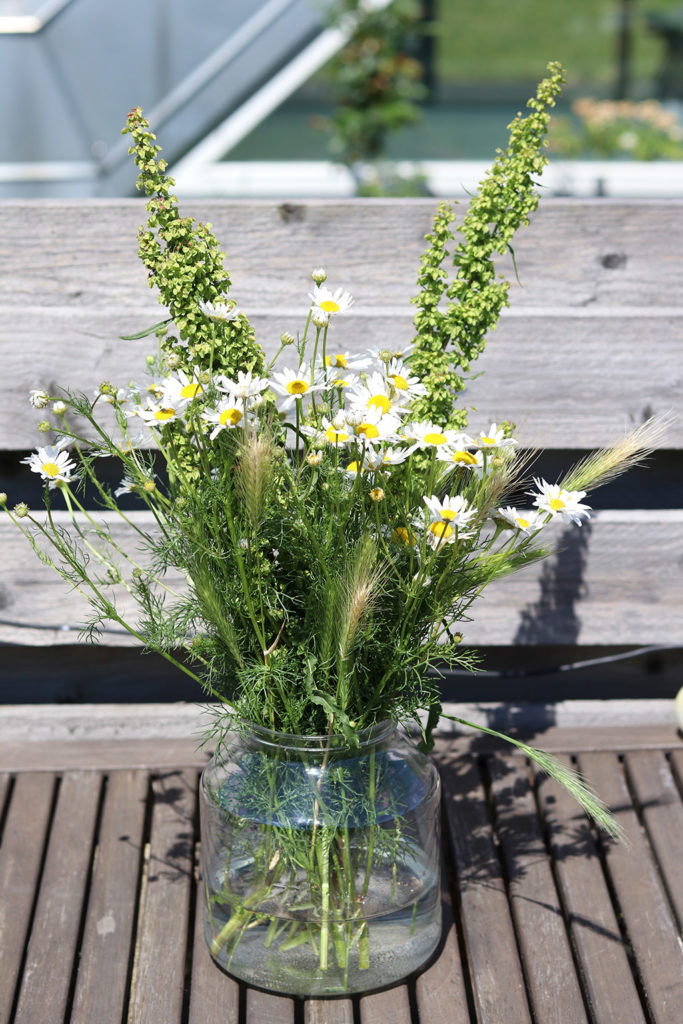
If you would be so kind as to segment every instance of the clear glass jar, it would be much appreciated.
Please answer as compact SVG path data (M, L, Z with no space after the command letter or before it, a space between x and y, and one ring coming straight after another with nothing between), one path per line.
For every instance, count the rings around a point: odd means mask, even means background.
M442 931L439 868L439 778L434 764L389 720L359 734L359 746L350 746L341 736L291 736L246 723L237 724L201 777L201 856L205 895L205 935L212 957L233 976L255 986L295 995L318 996L364 991L395 982L421 967L435 949Z

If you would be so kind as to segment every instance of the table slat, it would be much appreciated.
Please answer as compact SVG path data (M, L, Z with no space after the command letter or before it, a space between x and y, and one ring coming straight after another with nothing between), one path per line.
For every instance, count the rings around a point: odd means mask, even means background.
M679 929L683 928L683 882L681 859L683 848L683 804L666 758L662 752L643 752L628 753L625 758L627 772L637 800L644 823L677 918Z
M489 760L492 779L492 791L501 845L507 872L511 907L535 1018L546 1024L587 1024L581 989L577 978L563 916L543 838L526 765L510 758L496 757Z
M6 937L0 943L0 1021L9 1020L23 952L25 947L40 870L54 792L55 781L53 776L40 773L25 773L16 779L6 819L0 852L0 936Z
M14 1024L35 1024L62 1020L65 1015L79 933L84 896L88 878L102 779L100 773L68 773L61 780L28 948Z
M133 1005L132 1020L153 1024L180 1024L182 1015L195 833L196 771L167 771L152 780L153 802L149 855L133 985L132 1001Z
M246 1024L294 1024L295 1014L295 1005L293 999L249 988L247 992L246 1007Z
M408 989L406 985L400 985L390 989L361 997L360 1002L360 1018L361 1024L385 1024L389 1021L393 1024L412 1024L412 1019ZM424 1024L430 1024L429 1020Z
M657 1024L680 1024L683 1001L683 956L669 903L661 883L646 839L640 827L619 762L614 754L588 754L579 756L579 764L625 829L632 847L609 842L604 843L606 864L623 917L648 1005Z
M120 771L111 774L108 779L87 911L72 1014L69 1024L120 1024L126 1002L127 970L133 937L133 925L144 838L143 833L148 787L148 772Z
M482 784L475 757L468 757L449 761L447 754L442 772L449 842L457 876L464 933L471 973L479 1024L498 1024L502 1021L513 1021L517 1024L530 1024L531 1019L509 906Z
M204 935L204 886L201 876L197 885L189 1012L188 1024L239 1024L239 985L235 980L227 976L212 960Z
M304 1002L304 1024L353 1024L354 1020L353 1004L351 1000L345 999L311 999Z
M539 777L538 786L541 806L548 830L558 886L568 919L573 943L579 961L584 991L588 1000L593 1024L644 1024L645 1018L601 865L586 817L569 794L549 777Z

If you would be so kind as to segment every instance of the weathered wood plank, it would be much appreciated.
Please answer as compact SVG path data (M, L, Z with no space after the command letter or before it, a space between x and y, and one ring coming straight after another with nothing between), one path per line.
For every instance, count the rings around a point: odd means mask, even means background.
M385 1024L388 1020L393 1024L411 1024L412 1020L408 990L407 985L400 985L387 990L360 997L360 1024Z
M233 294L244 308L262 302L264 280L268 280L269 300L286 305L297 286L305 296L313 267L324 263L334 284L355 291L362 305L397 303L414 293L419 259L437 205L434 199L390 200L353 199L285 204L269 201L181 201L181 213L210 223L224 250L234 284ZM521 284L517 284L509 258L499 264L513 282L513 303L535 306L683 305L680 251L677 242L683 228L683 203L670 201L574 200L544 198L528 226L514 239ZM125 309L138 304L148 294L145 270L136 258L138 226L146 220L143 199L133 200L2 201L3 235L0 241L0 262L13 270L0 281L0 304L84 307L102 305ZM459 223L468 206L462 202L456 210Z
M517 424L520 443L539 448L579 448L606 445L618 439L628 424L639 423L650 413L661 413L680 407L683 397L683 378L676 372L683 335L680 314L652 317L647 308L642 316L627 316L618 308L608 318L595 315L565 315L560 311L529 315L515 308L504 317L474 369L482 375L471 381L463 397L474 430L506 418ZM102 308L58 312L40 308L9 310L6 306L0 321L0 341L5 367L0 384L0 434L3 448L18 450L35 447L41 440L36 427L48 411L34 410L27 401L30 388L43 387L56 396L59 387L92 395L103 379L124 387L132 380L145 383L144 357L153 347L148 339L132 342L116 340L160 319L164 311L143 308L135 315ZM405 311L353 308L333 324L327 349L360 352L371 346L399 349L412 339L412 308L406 304ZM301 333L306 315L306 291L300 308L290 306L277 314L250 313L257 337L272 358L283 329ZM671 426L664 444L669 447L683 446L683 426L680 419ZM606 358L609 344L618 340L619 358ZM288 366L286 352L277 365Z
M582 995L577 978L560 903L553 878L551 863L547 856L526 766L509 758L495 757L488 760L492 781L492 793L502 851L505 862L511 909L535 1019L546 1024L587 1024Z
M312 999L304 1001L304 1024L354 1024L353 1004L351 1000L345 999L330 999L326 1000L320 999Z
M562 546L556 555L537 566L490 585L476 605L474 620L464 626L465 642L473 644L568 644L630 644L674 643L683 641L683 618L678 611L683 605L683 512L675 509L639 511L600 511L580 529L569 527L552 532ZM87 618L89 608L83 597L69 589L58 576L42 564L12 522L0 518L0 570L3 619L12 625L0 625L0 642L43 644L72 643L75 634L62 628L77 626ZM122 646L130 640L125 633L107 632L101 641L108 646ZM123 615L135 615L135 603L124 591L117 603ZM112 537L123 540L125 531L114 519L103 517L112 524ZM144 512L130 516L139 524L150 524ZM68 523L65 512L54 516L61 523ZM169 577L170 585L179 585L178 577ZM42 628L31 631L32 623Z
M9 809L7 813L0 852L0 935L4 937L0 945L0 1020L8 1021L17 984L22 956L26 944L49 821L55 782L51 775L27 773L16 779Z
M566 791L548 777L538 777L540 802L548 830L555 871L581 973L582 986L587 998L593 1024L613 1024L617 1020L626 1024L644 1024L644 1015L600 862L586 817Z
M443 798L448 826L448 840L457 877L462 922L479 1024L498 1024L502 1021L513 1021L517 1024L530 1024L531 1018L508 900L477 762L474 757L458 758L445 752L440 763L444 793Z
M605 860L633 952L647 1003L657 1024L677 1024L680 1020L680 1009L683 1004L683 952L668 900L662 887L652 855L638 821L620 766L614 754L594 754L579 755L579 765L623 826L631 843L630 849L621 844L605 843Z
M625 758L626 769L661 873L677 918L679 929L683 931L683 887L681 883L681 857L683 853L683 805L666 758L661 751L643 752L628 752Z
M90 891L72 1012L69 1024L120 1024L125 1006L130 952L134 940L133 927L139 874L142 864L143 832L148 786L148 772L126 770L111 773L106 784L105 798Z
M246 1024L294 1024L295 1015L294 1008L294 1000L283 996L279 996L250 988L247 990L246 1007Z
M238 983L219 969L211 958L204 935L204 886L201 876L196 886L195 924L193 945L188 1024L239 1024L239 1006L240 996Z
M77 945L83 901L89 873L92 846L101 785L101 776L98 772L67 773L61 781L37 903L30 936L14 1024L35 1024L39 1021L61 1022L65 1015Z
M166 770L181 766L203 769L210 755L206 752L198 749L196 740L190 737L184 740L172 736L165 738L130 740L125 739L61 741L42 743L21 742L17 743L4 742L0 747L0 766L19 772L35 771L50 772L61 770L94 770L141 769L148 768Z
M144 881L145 895L139 927L131 997L132 1020L155 1024L180 1024L182 1016L192 874L194 865L196 772L176 770L162 773L153 782L153 803L148 865Z

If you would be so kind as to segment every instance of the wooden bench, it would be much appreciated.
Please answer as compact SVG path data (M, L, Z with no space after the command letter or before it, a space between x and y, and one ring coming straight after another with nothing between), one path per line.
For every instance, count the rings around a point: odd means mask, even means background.
M299 1002L240 987L211 964L195 925L197 854L196 783L207 754L196 751L197 713L189 705L26 706L25 702L80 695L53 682L78 672L82 691L92 699L153 700L171 678L112 632L90 656L74 646L84 606L39 564L8 523L0 518L0 635L6 665L0 751L0 1020L20 1024L126 1021L132 1024L308 1022L538 1024L557 1021L679 1023L683 980L678 937L683 920L679 866L683 855L683 742L675 728L672 701L561 707L541 674L534 707L519 703L520 678L498 678L508 703L488 705L492 679L446 681L450 701L475 693L484 704L465 713L575 759L621 818L632 840L631 850L601 841L558 788L533 776L523 759L487 739L441 732L437 753L444 781L445 930L433 963L404 985L357 999ZM478 365L466 396L473 426L511 418L524 445L543 448L540 467L562 466L654 413L681 410L682 202L546 201L516 240L511 305ZM161 318L134 252L144 204L136 201L66 202L2 202L2 374L0 378L0 442L4 489L11 503L27 498L28 476L15 473L18 457L39 443L27 391L61 384L90 393L101 380L140 378L149 343L116 340ZM466 642L483 647L494 665L537 665L535 650L574 662L644 646L663 649L671 699L683 638L683 513L679 510L683 418L678 418L648 469L609 491L599 511L540 568L490 587L466 628ZM296 204L215 202L183 204L185 212L211 222L228 255L234 295L270 352L282 330L300 327L312 266L326 265L331 283L352 290L357 304L337 325L336 344L352 350L410 341L415 274L434 207L433 201L378 201ZM634 686L641 699L652 681L643 666ZM85 675L105 673L106 685L95 689Z

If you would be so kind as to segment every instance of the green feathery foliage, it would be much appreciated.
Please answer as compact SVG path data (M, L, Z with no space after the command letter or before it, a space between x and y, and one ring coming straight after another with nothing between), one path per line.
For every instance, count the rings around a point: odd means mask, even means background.
M507 149L499 152L478 193L471 201L463 222L457 229L461 237L457 244L451 226L455 219L453 205L445 202L439 205L418 276L419 293L412 301L419 307L415 319L416 334L410 360L411 368L428 388L428 394L416 404L416 414L434 422L460 429L467 425L466 410L457 406L458 394L464 390L471 363L484 350L487 332L496 326L503 307L508 304L509 282L497 276L493 256L512 251L512 239L519 226L528 224L529 215L538 205L535 177L541 174L547 158L543 152L550 114L563 83L563 70L559 64L551 62L548 66L549 75L540 83L535 97L527 103L532 112L527 117L517 116L509 127L510 137ZM455 274L453 278L445 265L451 249Z

